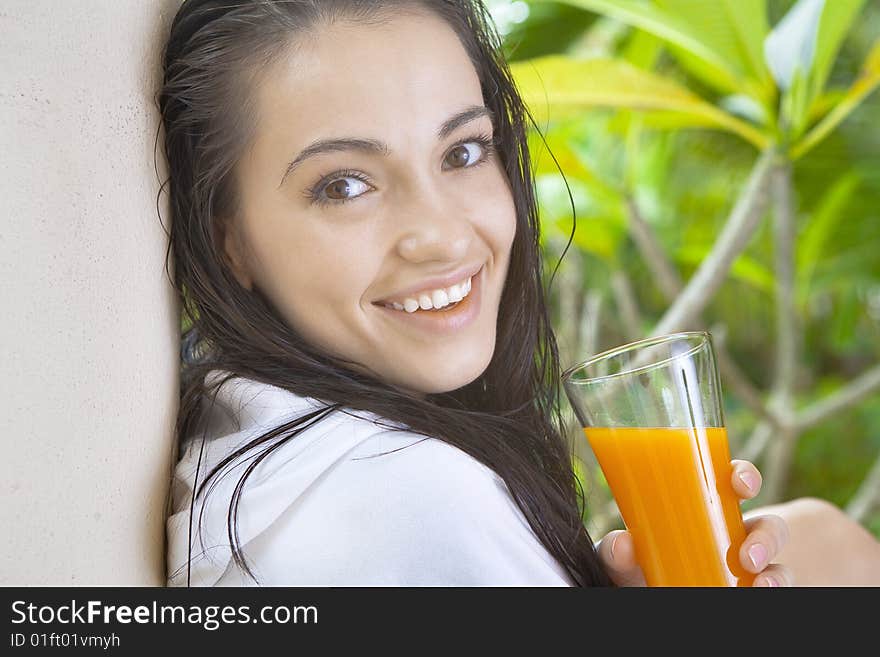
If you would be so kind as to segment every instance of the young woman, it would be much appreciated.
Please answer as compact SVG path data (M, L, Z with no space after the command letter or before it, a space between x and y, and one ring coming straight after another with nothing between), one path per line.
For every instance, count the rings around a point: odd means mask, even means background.
M194 359L185 366L178 432L181 443L168 528L169 585L610 585L642 582L627 532L615 531L595 547L582 522L583 495L576 483L559 413L561 368L547 310L526 134L527 113L509 75L487 13L479 0L186 0L174 20L165 55L161 106L168 166L174 279L195 335ZM787 527L778 515L751 518L739 558L760 585L786 585L791 574L772 560L786 541ZM733 486L741 498L753 497L761 486L755 466L738 460L732 467Z

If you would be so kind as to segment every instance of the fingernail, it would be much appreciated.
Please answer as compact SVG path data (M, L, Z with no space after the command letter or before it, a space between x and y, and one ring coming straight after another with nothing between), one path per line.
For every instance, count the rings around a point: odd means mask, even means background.
M614 537L614 538L611 544L610 551L610 555L613 562L614 559L614 554L616 543L620 536L620 534L619 534Z
M766 587L779 587L779 584L775 578L768 576L764 576L759 582L759 586Z
M762 568L767 558L767 550L761 543L756 543L748 549L748 554L753 566L757 569Z
M758 481L756 477L753 472L749 471L744 471L739 474L739 477L750 491L756 491L758 486Z

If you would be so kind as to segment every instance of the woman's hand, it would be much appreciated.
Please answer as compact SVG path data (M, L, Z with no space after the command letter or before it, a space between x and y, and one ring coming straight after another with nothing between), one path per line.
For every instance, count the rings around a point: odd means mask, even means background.
M778 515L766 514L743 521L747 534L739 553L740 562L747 571L758 575L754 581L754 586L793 586L791 572L783 565L770 563L780 552L788 540L789 532L785 521ZM603 537L598 546L599 556L617 586L646 586L645 577L635 559L634 545L630 532L623 530L614 530ZM761 489L762 477L754 464L744 460L732 460L732 484L735 492L741 501L755 497Z

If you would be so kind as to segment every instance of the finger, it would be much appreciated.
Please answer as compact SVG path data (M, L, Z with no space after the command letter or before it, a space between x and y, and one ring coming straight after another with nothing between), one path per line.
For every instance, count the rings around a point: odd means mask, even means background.
M756 466L749 461L741 460L732 460L731 463L733 469L732 476L732 482L735 493L740 500L746 500L755 497L760 491L762 484L762 476Z
M794 579L790 569L780 564L771 564L758 575L757 575L753 583L753 587L761 587L765 586L774 587L789 587L794 586Z
M598 548L599 555L614 582L619 586L645 586L645 580L641 569L636 560L634 546L630 532L623 530L614 530L606 535L600 542Z
M740 560L744 568L753 573L760 573L779 553L788 541L789 535L788 526L780 516L768 514L752 518L744 522L747 535L739 551Z

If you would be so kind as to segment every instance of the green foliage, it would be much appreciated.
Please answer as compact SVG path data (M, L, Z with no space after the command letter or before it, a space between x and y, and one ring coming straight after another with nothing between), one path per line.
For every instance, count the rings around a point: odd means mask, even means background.
M701 30L707 26L698 22L707 14L702 11L697 11L693 14L676 14L665 11L657 5L635 0L566 0L569 4L616 19L655 35L684 52L688 53L712 79L732 90L741 87L740 71L736 60L727 58L728 53L723 52L718 43L708 42ZM532 4L539 4L534 0ZM711 37L712 32L707 30Z
M537 57L558 52L571 46L596 20L595 16L568 5L532 5L528 23L515 26L505 37L505 56L509 62Z
M795 456L795 466L788 493L792 497L813 495L827 499L842 507L849 501L873 463L880 454L880 396L874 396L850 412L822 424L807 432L800 438ZM829 378L820 381L813 398L818 398L840 387L846 380Z
M799 158L825 138L872 92L880 85L880 39L878 39L866 58L859 76L851 87L801 141L794 146L791 152L793 158Z
M744 85L743 78L753 79L759 97L769 97L772 92L771 80L763 58L763 41L769 31L764 0L720 0L716 2L704 2L700 0L657 0L654 4L671 17L687 17L686 21L700 39L734 67L740 82L732 87L721 83L714 73L713 68L702 65L699 56L689 50L678 46L674 48L675 57L687 70L709 86L723 93L739 92Z
M803 307L809 302L814 273L819 265L826 260L834 237L846 216L845 212L852 201L861 179L857 171L850 170L845 172L830 185L814 210L809 216L799 237L797 248L798 300Z
M771 30L765 0L720 0L712 3L696 0L565 0L564 6L582 9L589 15L602 15L660 39L681 68L713 93L703 98L665 76L653 76L649 64L621 56L609 61L595 62L557 50L559 58L542 49L543 57L519 62L514 74L536 112L546 117L548 99L557 117L571 112L575 107L600 106L659 112L656 119L668 127L710 127L730 131L763 150L769 143L780 143L796 160L828 136L880 83L880 39L866 58L859 76L844 94L826 94L826 83L844 36L861 12L864 0L839 0L818 5L812 0L799 0ZM531 0L547 26L549 0Z
M824 89L838 53L845 38L865 3L865 0L838 0L830 1L826 0L819 27L814 67L811 82L811 99L815 100Z
M798 346L797 407L802 408L839 388L880 360L880 93L873 93L880 83L880 4L861 0L826 0L816 27L814 48L805 47L785 87L770 72L780 62L766 61L767 40L799 3L789 0L530 0L531 15L511 33L521 43L542 44L520 52L511 69L550 149L534 131L530 136L542 223L542 247L553 265L572 228L571 192L578 218L573 242L583 260L584 288L601 292L600 349L628 341L609 283L612 271L624 270L630 279L639 308L650 327L669 307L629 232L629 203L636 206L678 274L685 281L707 257L747 178L758 149L775 142L794 163L796 317L802 332ZM774 247L769 221L765 221L703 313L706 323L726 326L727 348L748 379L765 392L772 385L776 327ZM880 395L876 395L803 434L799 442L784 498L813 494L845 506L880 453ZM725 400L729 424L745 435L757 422L751 410L727 390ZM586 491L602 480L599 473L578 470ZM865 520L865 525L880 537L879 508ZM549 36L555 21L566 28L555 46Z
M768 139L739 119L702 100L686 88L670 80L639 68L619 59L575 59L554 54L532 60L514 63L511 67L522 95L539 125L548 120L569 117L591 107L608 107L658 111L673 115L690 125L722 128L738 134L761 149L766 146Z

